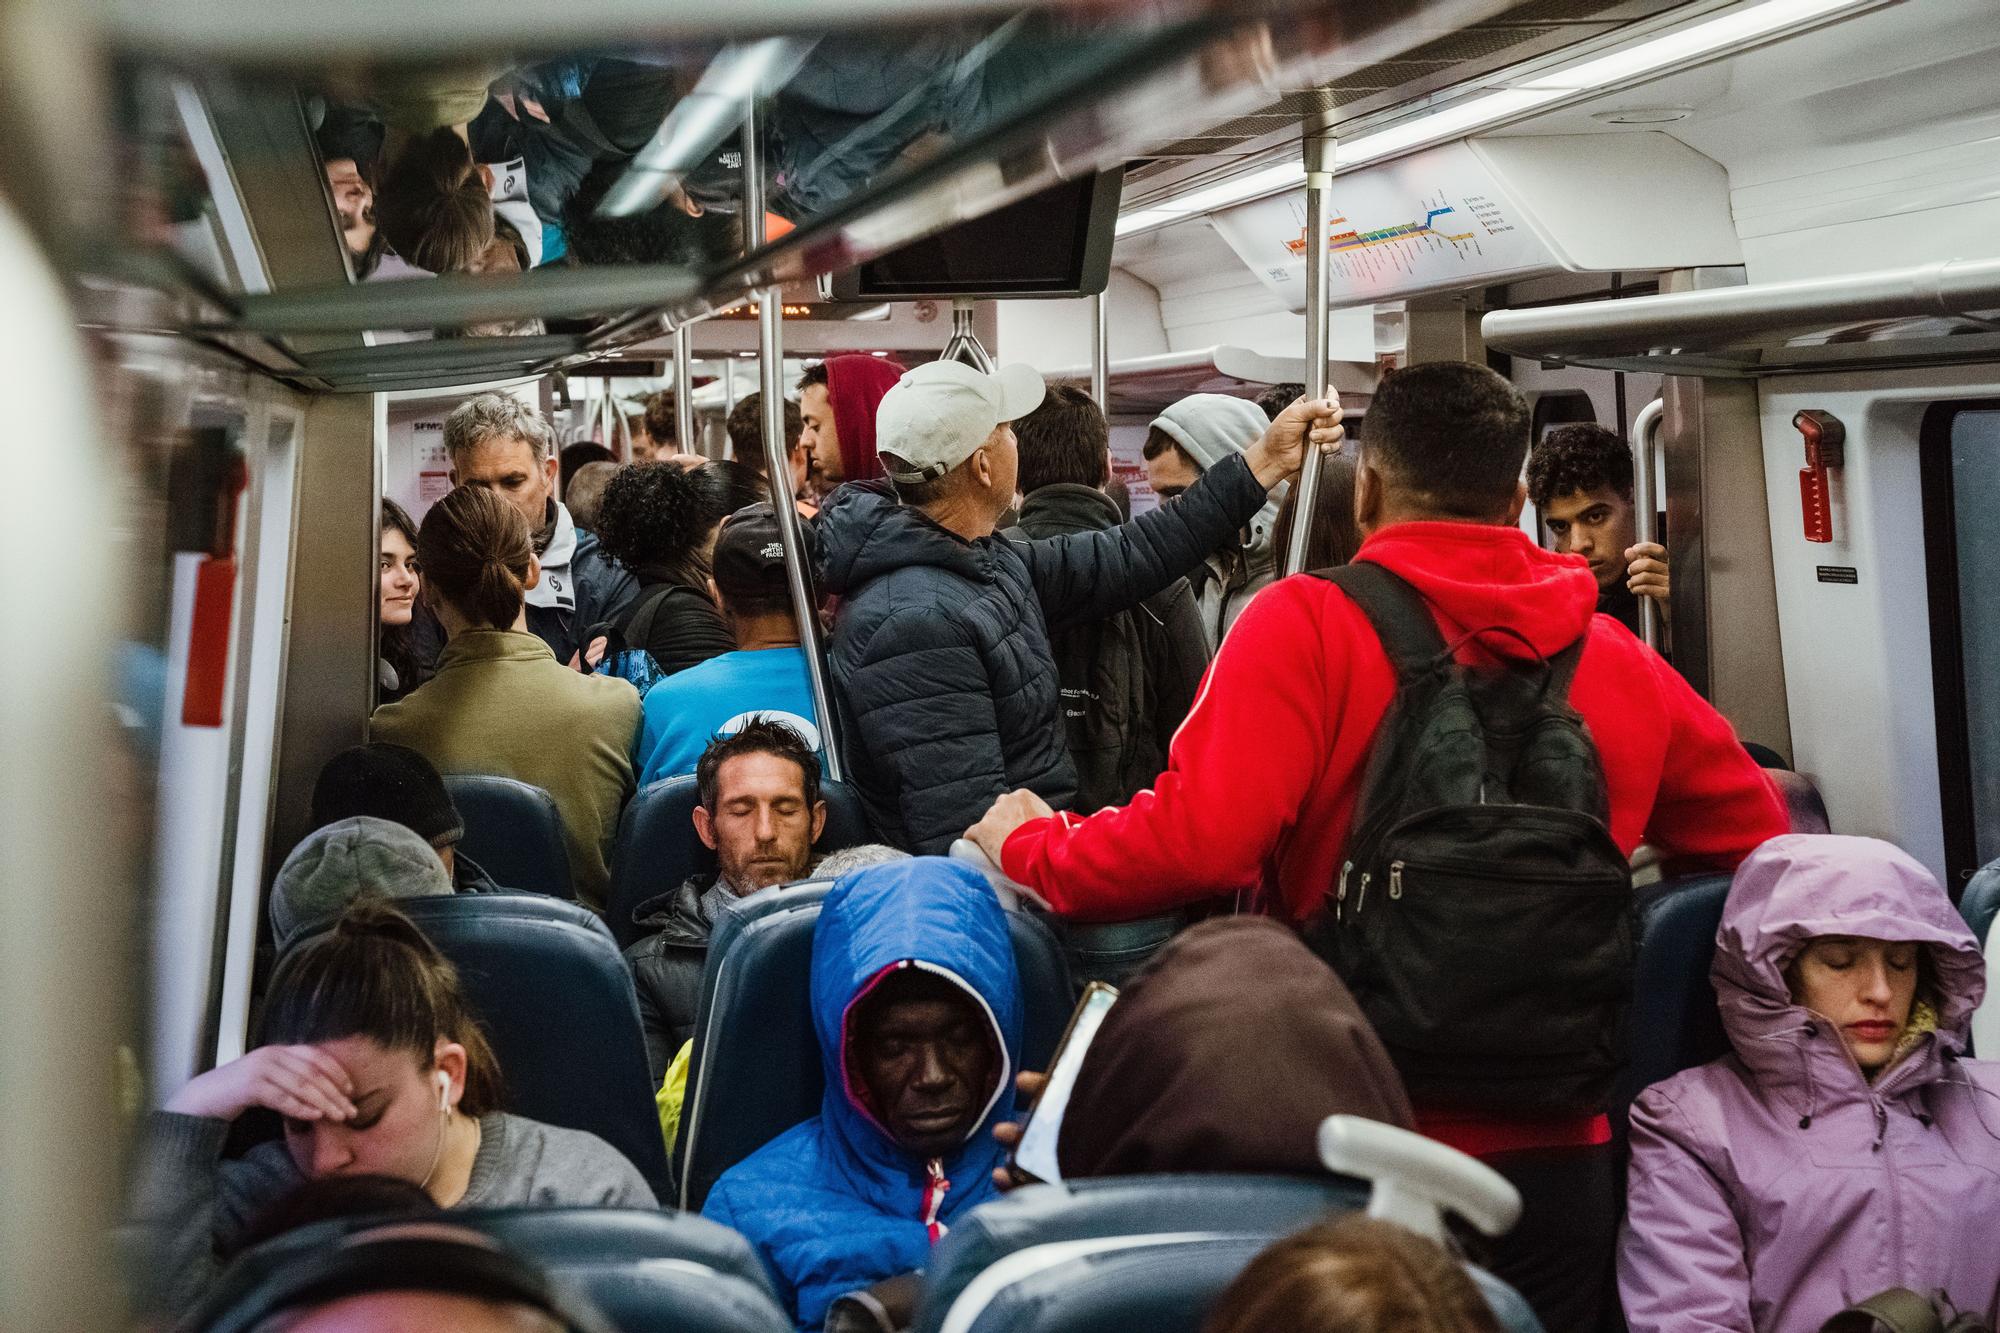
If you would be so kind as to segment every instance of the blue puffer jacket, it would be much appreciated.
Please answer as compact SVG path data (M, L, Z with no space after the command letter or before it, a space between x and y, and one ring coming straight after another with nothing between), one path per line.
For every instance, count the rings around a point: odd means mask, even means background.
M931 1247L958 1215L995 1195L990 1175L1003 1157L989 1130L996 1121L1012 1116L1023 1019L1019 981L1005 915L985 880L963 865L924 858L861 869L841 879L825 898L813 944L811 1000L826 1082L820 1115L786 1132L722 1175L707 1197L703 1215L742 1232L759 1252L801 1329L818 1329L838 1295L925 1267ZM955 1157L926 1163L904 1153L847 1087L844 1031L850 1009L888 975L910 965L938 972L970 991L990 1018L1004 1057L986 1114Z
M1049 631L1096 620L1134 607L1236 540L1238 531L1265 505L1265 493L1240 453L1218 463L1177 500L1121 526L1030 541L992 536L968 542L870 482L837 490L819 518L821 589L844 598L831 636L830 661L854 780L880 839L918 853L940 854L1004 792L1027 786L1058 809L1071 804L1077 787L1060 716L1060 680Z

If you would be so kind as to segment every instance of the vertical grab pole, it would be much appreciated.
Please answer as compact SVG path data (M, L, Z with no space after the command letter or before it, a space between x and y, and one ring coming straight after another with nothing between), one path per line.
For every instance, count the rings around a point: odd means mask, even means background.
M1644 406L1635 419L1633 429L1634 473L1633 501L1635 539L1642 543L1656 543L1658 539L1658 521L1654 461L1658 436L1664 415L1664 399L1655 399ZM1658 650L1660 637L1659 603L1652 598L1640 596L1641 638L1646 645Z
M684 322L676 328L674 351L675 423L678 452L694 452L695 410L693 401L692 336L693 322ZM654 441L654 449L658 450L660 442Z
M816 606L791 479L783 387L782 289L773 285L758 292L761 415L772 501L784 551L788 587L805 654L814 708L830 780L844 781ZM753 100L746 114L742 136L743 204L747 243L752 252L765 243L764 198L757 107Z
M1092 315L1092 336L1091 393L1101 410L1109 416L1109 403L1108 385L1110 369L1108 313L1108 287L1093 298Z
M1307 204L1306 243L1307 326L1305 380L1308 399L1323 399L1328 391L1328 340L1330 308L1327 264L1330 206L1336 139L1326 133L1309 133L1304 141ZM1303 465L1293 484L1295 490L1289 546L1283 576L1305 571L1310 534L1318 498L1321 468L1317 452L1309 449Z

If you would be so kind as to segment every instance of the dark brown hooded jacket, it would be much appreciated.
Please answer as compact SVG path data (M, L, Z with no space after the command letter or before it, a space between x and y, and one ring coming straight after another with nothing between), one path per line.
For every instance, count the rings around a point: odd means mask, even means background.
M1205 921L1177 937L1120 993L1087 1053L1061 1127L1057 1155L1064 1178L1180 1172L1321 1175L1316 1132L1325 1116L1348 1113L1412 1129L1412 1109L1390 1059L1342 981L1289 930L1270 918L1239 916Z

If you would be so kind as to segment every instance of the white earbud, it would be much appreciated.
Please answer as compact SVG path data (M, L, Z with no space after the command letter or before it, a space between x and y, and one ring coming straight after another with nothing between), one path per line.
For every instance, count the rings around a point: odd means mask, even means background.
M437 1075L437 1081L440 1091L439 1099L441 1112L450 1113L449 1097L451 1082L450 1075L444 1071L439 1071Z

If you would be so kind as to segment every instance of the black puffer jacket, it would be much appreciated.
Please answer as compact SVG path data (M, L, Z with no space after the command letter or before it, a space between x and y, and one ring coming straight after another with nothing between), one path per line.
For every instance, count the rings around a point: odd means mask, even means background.
M1130 610L1051 632L1051 643L1058 670L1067 746L1078 777L1074 809L1083 814L1127 802L1137 791L1149 787L1165 767L1169 741L1192 706L1208 661L1208 649L1196 597L1185 579L1179 579ZM1040 488L1025 497L1016 527L1003 535L1033 540L1112 528L1120 522L1117 507L1103 492L1087 486L1061 483Z
M969 543L887 493L886 483L854 484L835 493L819 519L822 589L842 598L829 653L853 777L879 838L919 854L941 854L1002 792L1028 786L1058 808L1072 804L1077 786L1059 718L1059 681L1048 632L1124 611L1168 586L1209 552L1227 544L1265 501L1265 493L1239 454L1211 469L1177 501L1120 527L1029 542L989 536Z
M676 888L641 903L633 912L635 920L653 932L627 948L624 957L633 972L651 1076L656 1090L678 1050L693 1034L712 922L701 911L701 898L714 884L713 873L691 878Z

